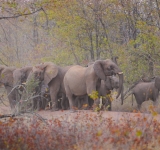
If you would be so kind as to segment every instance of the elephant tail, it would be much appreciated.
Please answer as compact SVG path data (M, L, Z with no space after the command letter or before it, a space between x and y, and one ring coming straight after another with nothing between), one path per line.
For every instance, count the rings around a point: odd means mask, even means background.
M133 105L133 92L132 94L132 107Z

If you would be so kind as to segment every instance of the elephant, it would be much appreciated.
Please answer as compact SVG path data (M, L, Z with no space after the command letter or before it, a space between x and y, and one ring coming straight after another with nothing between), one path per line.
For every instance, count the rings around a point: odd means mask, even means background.
M25 83L29 75L32 70L32 67L30 66L25 66L27 67L17 68L18 69L14 70L13 75L14 81L14 85L22 85L20 84Z
M7 66L1 65L0 65L0 77L2 72L5 68L7 68ZM3 86L4 85L2 81L0 81L0 86Z
M35 81L38 82L34 85L30 85L30 83L28 87L28 82L26 83L26 87L27 91L33 96L29 99L31 99L33 106L32 104L32 109L34 110L38 109L36 110L42 110L40 109L44 110L45 109L47 105L50 100L49 90L48 85L45 85L44 82L41 82L37 81L39 82Z
M50 94L49 93L49 89L48 85L45 85L44 82L41 82L40 96L40 109L46 109L47 105L51 102Z
M74 94L76 96L91 95L94 93L92 92L98 91L99 93L101 82L101 80L104 80L104 82L107 78L107 76L110 76L118 74L119 78L119 88L118 93L116 98L118 98L121 94L121 104L123 104L123 73L117 65L112 60L108 59L106 60L98 60L94 62L95 63L87 67L83 67L78 65L71 67L67 72L64 77L64 88L65 86L66 96L67 96L69 100L70 110L71 112L75 112L75 110L73 108L73 98ZM96 97L94 101L94 109L99 103L99 98Z
M0 68L0 83L4 85L5 89L7 92L7 97L8 97L11 109L14 109L16 104L16 96L14 91L13 90L13 73L16 68L14 67L6 67L1 65Z
M110 112L111 110L111 100L110 98L112 97L109 97L111 93L111 90L116 89L120 88L119 87L119 78L115 76L108 76L107 75L106 80L107 81L101 80L101 84L99 92L99 96L102 97L102 108L103 106L105 110L106 108L107 107ZM84 106L86 102L85 98L87 97L83 96L80 96L75 99L77 100L75 100L77 105L75 106L78 107L80 109L83 105L84 103ZM94 100L87 96L88 98L88 104L91 108L92 107Z
M120 88L119 87L119 78L115 76L108 76L106 79L106 81L102 80L101 79L101 84L100 88L99 95L102 96L102 101L103 99L102 103L104 107L105 110L106 108L107 107L110 112L111 110L111 104L112 100L110 96L111 92L111 90L116 89Z
M32 67L30 66L25 66L27 67L18 68L14 70L13 75L14 82L13 85L15 89L14 90L16 94L16 102L19 102L21 98L23 90L23 88L22 84L26 84L25 83L32 69Z
M54 64L55 63L50 62L46 62L44 63L39 64L35 65L32 69L32 73L31 71L30 76L34 76L34 79L36 79L40 81L41 82L43 81L45 85L47 85L49 88L50 96L52 104L52 111L57 111L59 110L58 103L58 95L60 94L62 95L62 99L61 104L62 104L62 108L65 108L65 91L63 81L64 76L68 70L68 69L72 67L72 66L61 67ZM29 81L30 79L28 78L27 80Z
M24 91L24 88L26 88L26 82L32 70L32 66L26 66L24 67L15 69L13 73L14 85L15 89L14 87L14 91L16 94L16 102L19 102L22 97L22 99L26 99L29 97L25 97L26 95L26 91ZM35 91L34 95L36 94L37 97L33 99L34 103L33 105L35 105L32 107L37 108L37 105L39 105L38 108L41 109L45 109L46 104L49 100L50 98L49 94L48 94L46 89L49 87L42 82L41 84L38 84L37 88L36 86L34 93ZM23 87L22 85L23 83Z
M125 97L125 99L130 95L132 95L132 104L133 102L133 94L135 98L137 103L138 110L140 110L141 106L143 102L148 100L152 100L154 105L156 104L159 94L160 86L160 77L155 77L155 80L148 82L144 82L142 81L138 83L131 89L130 90L129 94Z

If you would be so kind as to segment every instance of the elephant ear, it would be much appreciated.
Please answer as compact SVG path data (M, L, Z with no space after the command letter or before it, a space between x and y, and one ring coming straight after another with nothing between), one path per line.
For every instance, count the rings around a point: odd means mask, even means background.
M13 86L13 71L16 69L13 67L9 67L5 69L4 69L1 74L0 81L5 85L7 85L11 87Z
M54 64L50 62L44 64L45 66L44 79L44 82L47 86L51 80L57 76L58 72L58 67Z
M160 90L160 77L156 77L155 80L155 87Z
M32 67L31 66L27 66L21 69L22 72L25 76L27 78L32 70Z
M99 60L95 61L95 62L93 66L95 72L98 77L102 80L106 80L105 73L104 75L103 65L104 61L102 60Z

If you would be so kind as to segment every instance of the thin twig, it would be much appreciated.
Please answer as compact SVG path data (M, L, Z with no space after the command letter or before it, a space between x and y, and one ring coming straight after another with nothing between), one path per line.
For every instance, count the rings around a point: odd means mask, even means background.
M20 14L14 16L0 17L0 20L4 19L17 18L22 16L26 16L31 15L37 12L42 10L42 8L39 9L38 9L35 11L30 13Z

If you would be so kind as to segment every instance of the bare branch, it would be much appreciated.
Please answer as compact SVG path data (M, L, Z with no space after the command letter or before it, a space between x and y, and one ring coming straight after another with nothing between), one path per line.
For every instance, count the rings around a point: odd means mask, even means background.
M30 13L20 14L14 16L0 17L0 20L4 19L17 18L22 16L26 16L30 15L35 14L35 13L40 11L44 9L42 7L40 8L35 11Z

